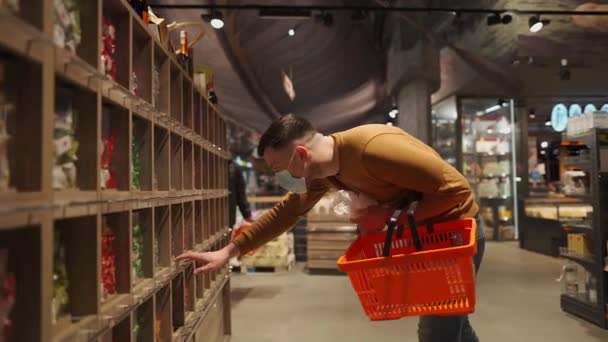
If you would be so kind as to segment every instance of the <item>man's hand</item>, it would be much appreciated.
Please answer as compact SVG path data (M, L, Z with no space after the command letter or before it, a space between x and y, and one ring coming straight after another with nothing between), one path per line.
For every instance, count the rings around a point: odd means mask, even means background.
M358 224L360 231L361 235L368 235L376 233L380 231L385 227L391 216L394 210L388 208L377 206L370 206L370 207L363 209L358 210L352 214L351 222Z
M229 245L218 251L201 253L197 252L187 252L176 257L176 261L196 261L202 263L203 266L195 269L194 274L204 273L219 270L227 264L231 257L239 255L239 249L232 242Z

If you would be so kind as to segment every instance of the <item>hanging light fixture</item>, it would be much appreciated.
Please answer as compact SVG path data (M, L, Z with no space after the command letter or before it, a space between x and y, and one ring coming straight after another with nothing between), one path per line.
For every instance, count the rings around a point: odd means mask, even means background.
M222 13L219 11L213 11L212 10L210 23L212 27L216 29L220 29L223 28L224 24L223 17Z
M534 33L538 32L543 29L543 27L549 24L550 20L540 18L540 15L536 16L531 16L529 19L529 28L530 32Z

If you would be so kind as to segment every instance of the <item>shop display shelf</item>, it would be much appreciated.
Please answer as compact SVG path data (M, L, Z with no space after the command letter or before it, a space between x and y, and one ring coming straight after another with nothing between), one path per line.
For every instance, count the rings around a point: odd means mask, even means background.
M606 320L604 317L602 320L601 308L599 305L595 305L589 302L582 297L578 297L562 294L560 298L560 303L562 310L591 322L602 327L606 328Z
M183 208L183 204L177 204L171 205L171 256L172 260L179 255L184 251L184 232L183 217L184 213Z
M170 60L164 52L159 43L155 42L154 45L154 68L153 73L158 73L157 77L153 75L153 83L156 79L159 85L153 84L153 105L158 110L165 113L169 113L169 105L170 85L169 81L170 77L170 67L171 63Z
M572 232L586 233L590 233L593 232L593 228L590 224L586 224L583 222L562 222L562 225L565 231Z
M0 63L8 66L3 74L10 88L5 94L19 116L9 116L4 124L10 131L10 186L0 190L0 251L6 243L19 247L16 253L10 250L8 270L17 270L17 303L10 318L20 339L31 341L132 341L171 340L174 310L172 287L179 277L184 285L181 313L176 311L175 316L182 316L179 331L199 331L203 319L194 309L194 300L205 287L193 274L194 263L175 265L171 257L172 239L179 242L180 224L174 222L173 209L181 206L183 214L180 252L186 249L206 250L224 241L217 234L204 236L203 201L225 200L227 190L210 187L203 190L203 174L212 170L202 163L203 151L217 158L228 158L219 136L213 143L203 137L204 113L208 108L207 102L192 85L192 79L177 63L173 53L157 39L125 0L94 0L79 4L81 40L73 52L56 44L51 32L56 19L54 4L33 0L16 15L0 8ZM114 60L116 75L101 68L104 28L109 20L116 28ZM108 157L110 168L102 164L103 140L116 130L113 154ZM56 132L57 114L64 106L79 114L61 123L66 132ZM116 187L101 186L101 180L110 172L115 175ZM56 146L76 155L57 160L53 157ZM53 289L52 273L60 271L56 278L68 285ZM221 135L223 120L219 114L212 133ZM102 299L100 293L110 282L115 288ZM61 298L70 302L52 310ZM221 217L225 214L208 212L210 216ZM173 159L172 148L179 151ZM61 316L50 317L53 310ZM83 264L96 266L82 268ZM158 78L153 71L157 66Z
M183 93L182 86L182 74L179 67L177 63L171 60L170 67L170 109L170 116L175 120L180 123L184 122L182 110L182 97Z
M160 126L154 125L154 167L153 190L168 191L170 187L170 157L171 153L170 146L169 131Z
M182 82L182 104L183 122L184 126L193 131L195 131L193 109L193 87L191 81L183 77Z
M567 167L574 167L579 168L584 170L587 169L594 167L594 161L589 157L566 157L562 162L563 165Z
M100 188L106 192L128 192L130 189L130 157L131 153L130 138L131 133L129 120L129 112L123 108L108 103L104 103L102 109L102 121L101 138L103 142L100 169ZM125 198L126 194L122 195L118 195L118 198Z
M153 125L150 121L133 116L132 119L132 131L131 154L131 189L135 191L149 192L153 190L153 176L152 169L153 161L152 130Z
M147 30L139 25L132 25L133 34L132 36L132 67L131 84L130 89L133 93L149 103L152 103L152 71L153 56L152 58L154 44L152 39Z
M122 0L102 0L102 26L104 21L113 24L115 28L115 52L113 57L116 67L115 81L129 92L131 75L130 74L130 51L131 47L130 40L130 17L127 9Z
M134 313L133 318L132 341L139 342L154 341L154 306L153 299L149 299L138 307Z
M184 326L185 317L184 286L184 278L182 273L173 279L171 283L172 301L172 322L173 332Z
M53 296L53 310L54 316L52 320L54 338L76 333L75 328L83 324L89 324L88 320L97 314L99 307L98 297L100 278L97 273L98 267L82 267L83 264L92 265L97 265L97 246L99 242L97 236L97 216L89 216L79 218L54 221Z
M194 158L194 147L193 142L187 139L183 139L183 184L184 190L192 190L194 182L194 164L193 166Z
M154 326L154 341L172 341L172 321L171 286L168 285L156 292L155 303L156 312Z
M591 270L597 266L597 261L594 256L583 256L575 254L574 254L567 250L567 248L560 247L560 257L573 261L585 267L586 269Z
M181 136L172 132L170 140L171 152L170 151L171 165L170 169L171 177L171 191L178 191L183 189L183 141Z

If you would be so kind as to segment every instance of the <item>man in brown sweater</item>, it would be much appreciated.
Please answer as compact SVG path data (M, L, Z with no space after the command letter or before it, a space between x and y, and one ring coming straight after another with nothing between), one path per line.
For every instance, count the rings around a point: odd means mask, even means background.
M316 204L330 188L352 191L378 201L379 205L365 209L363 213L357 213L359 227L363 234L381 230L397 205L414 193L423 195L416 213L416 221L421 222L438 222L455 219L477 217L478 208L468 182L460 173L446 162L431 148L398 128L382 125L365 125L327 136L321 134L307 121L293 115L286 115L272 124L260 139L258 153L275 172L280 184L289 191L288 195L221 251L202 253L189 253L179 256L176 260L196 260L206 264L195 273L220 269L232 257L244 254L270 241L289 229ZM425 316L420 319L418 335L421 342L470 342L478 340L466 316ZM478 219L478 254L473 260L478 269L484 249L483 227Z

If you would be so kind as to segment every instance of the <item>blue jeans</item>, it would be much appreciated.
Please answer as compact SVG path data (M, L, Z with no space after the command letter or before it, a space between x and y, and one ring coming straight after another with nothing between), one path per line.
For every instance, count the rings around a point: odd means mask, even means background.
M418 332L419 342L478 342L479 340L468 319L468 315L462 315L458 316L422 316L419 321L418 328ZM477 242L477 253L473 259L476 271L478 271L482 260L485 248L485 238L480 238ZM477 223L478 229L483 229L483 223L478 218Z

